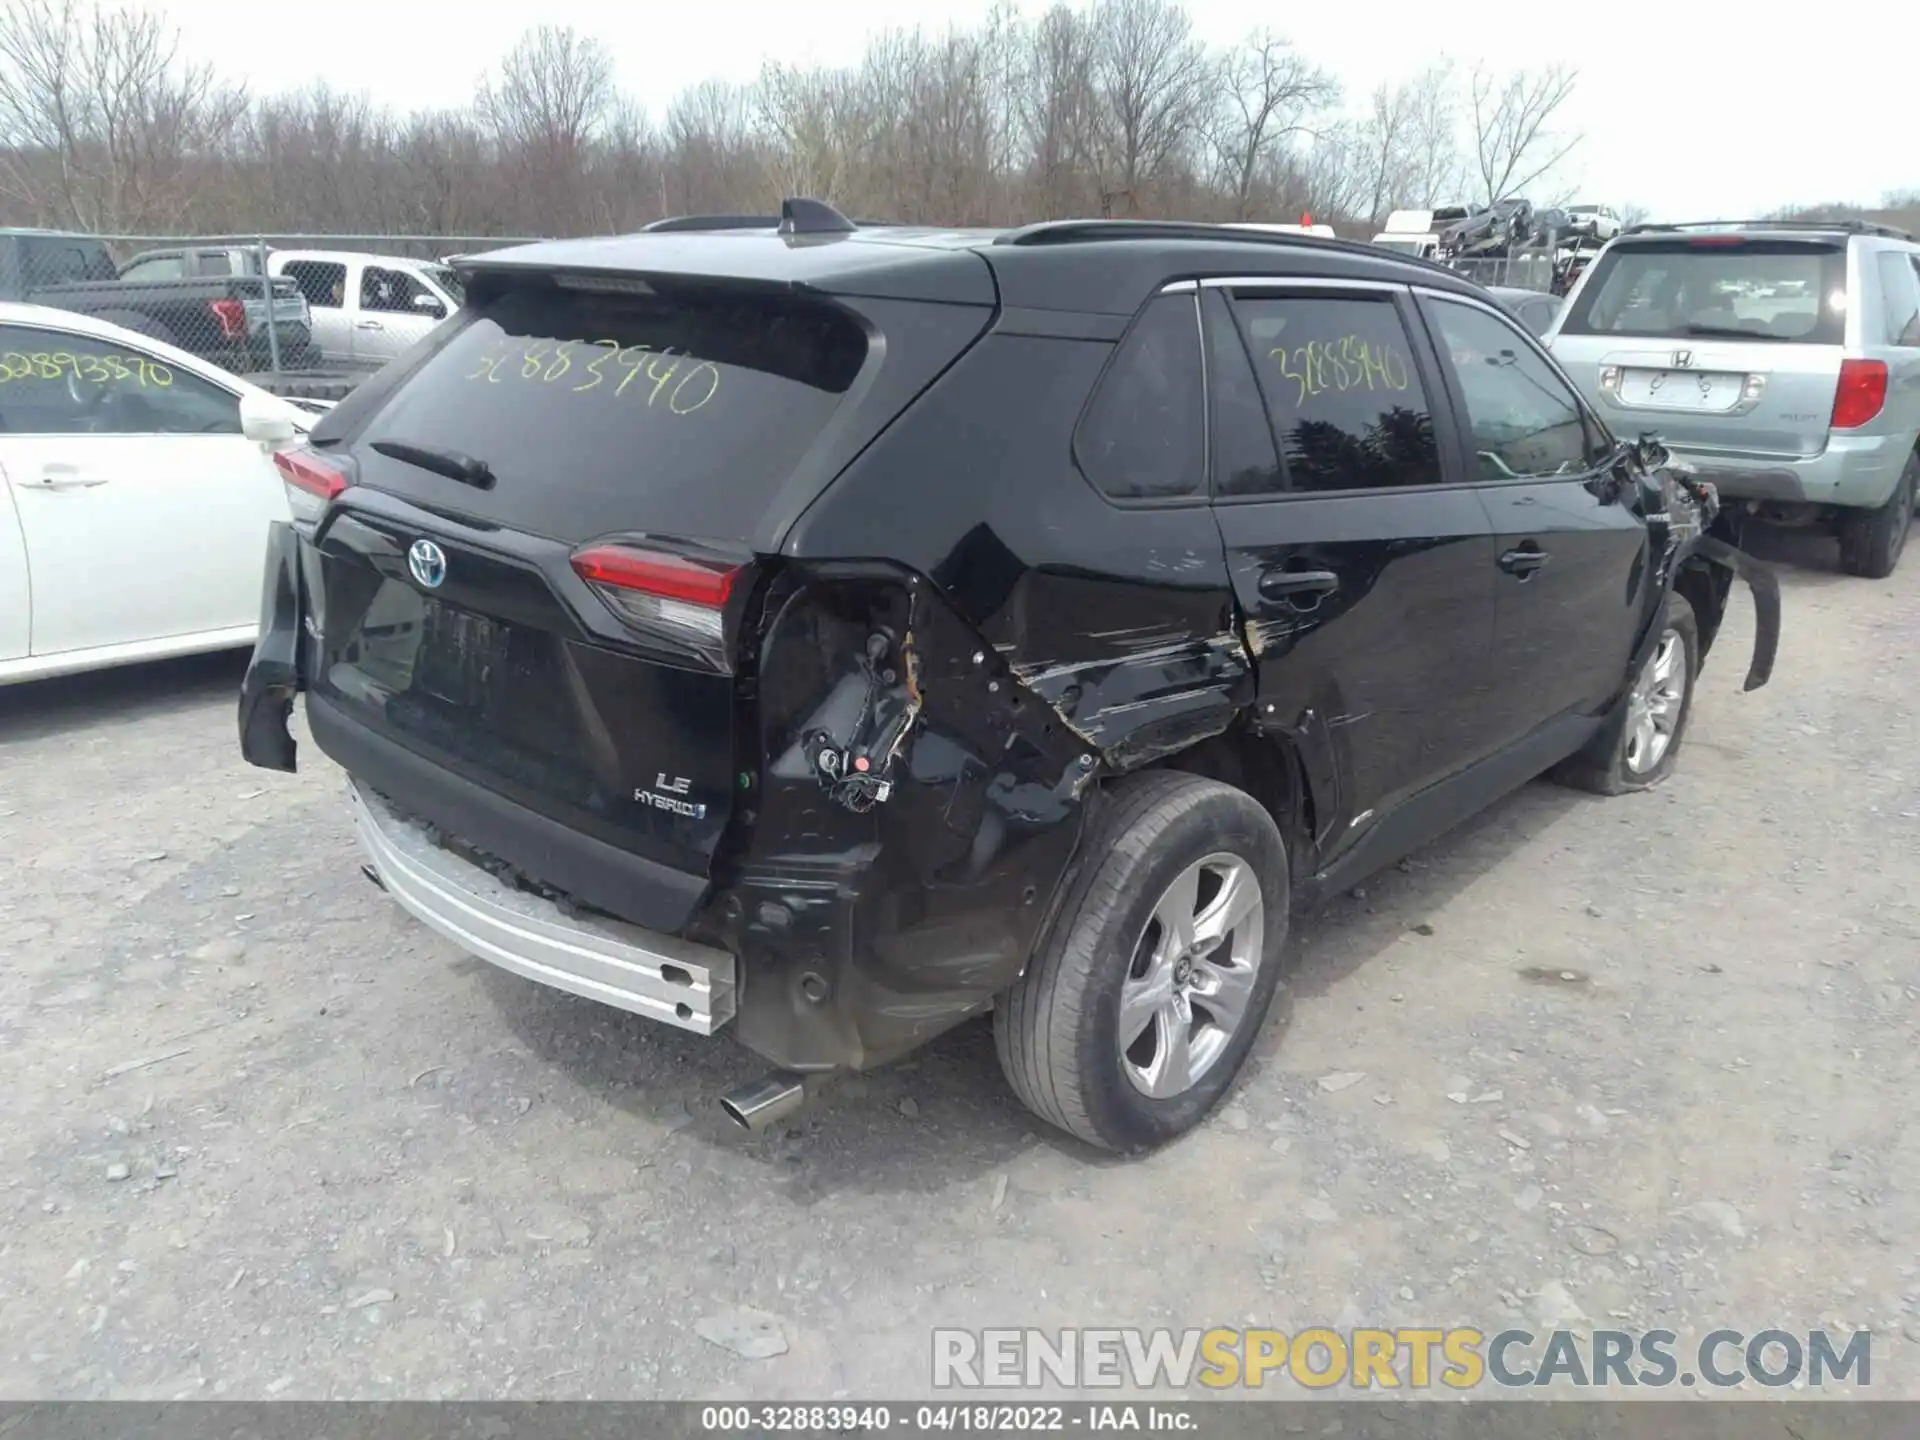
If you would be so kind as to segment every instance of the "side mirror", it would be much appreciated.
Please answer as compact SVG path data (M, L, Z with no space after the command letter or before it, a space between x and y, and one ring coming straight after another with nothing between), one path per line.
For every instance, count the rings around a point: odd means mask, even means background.
M261 392L242 395L239 408L242 432L246 438L269 450L283 447L298 439L304 432L295 409L276 397Z
M444 318L446 314L446 308L438 299L430 295L422 294L416 296L413 302L413 308L436 318Z

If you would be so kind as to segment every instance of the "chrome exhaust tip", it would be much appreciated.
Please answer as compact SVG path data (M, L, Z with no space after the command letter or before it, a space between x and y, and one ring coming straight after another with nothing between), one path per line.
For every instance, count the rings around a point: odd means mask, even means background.
M792 1072L775 1070L745 1085L738 1086L721 1097L720 1106L730 1119L743 1128L757 1133L798 1110L806 1102L807 1094L804 1078Z

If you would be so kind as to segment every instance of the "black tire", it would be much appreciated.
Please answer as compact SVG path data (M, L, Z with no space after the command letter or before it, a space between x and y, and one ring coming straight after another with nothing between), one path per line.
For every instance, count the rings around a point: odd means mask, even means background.
M1873 510L1850 510L1844 514L1839 527L1842 568L1847 574L1861 578L1886 579L1894 573L1911 529L1920 482L1920 454L1909 456L1893 492L1885 504Z
M1676 592L1669 594L1661 634L1674 633L1683 647L1685 682L1676 720L1666 747L1655 763L1639 769L1630 760L1631 725L1635 705L1630 691L1588 746L1553 771L1552 778L1571 787L1610 796L1649 789L1663 782L1672 772L1690 721L1700 663L1699 629L1694 611L1686 597ZM1655 657L1650 655L1647 664L1651 666Z
M1124 779L1113 785L1082 849L1087 858L1022 978L995 1005L995 1038L1002 1069L1021 1100L1040 1118L1096 1146L1129 1154L1161 1145L1195 1126L1229 1090L1262 1026L1278 985L1288 925L1290 885L1286 846L1272 817L1250 796L1221 782L1159 770ZM1147 1095L1125 1074L1119 1040L1119 998L1160 898L1188 867L1219 853L1244 861L1259 882L1265 933L1245 1010L1217 1057L1185 1092L1163 1099Z

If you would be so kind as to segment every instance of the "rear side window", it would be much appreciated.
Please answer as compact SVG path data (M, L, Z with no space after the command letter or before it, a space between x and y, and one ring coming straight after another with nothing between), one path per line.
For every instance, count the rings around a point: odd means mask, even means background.
M1562 334L1609 335L1837 344L1843 339L1846 307L1845 254L1840 246L1793 241L1755 241L1717 235L1619 245L1603 254L1560 328Z
M1920 346L1920 286L1916 284L1915 265L1904 252L1883 251L1877 256L1885 339L1888 344L1907 347Z
M285 262L282 274L292 279L311 307L337 309L345 306L346 266L340 263L299 260Z
M1205 426L1199 323L1193 293L1157 296L1147 307L1121 343L1102 378L1076 436L1075 451L1082 470L1103 494L1119 500L1156 500L1198 495L1204 486Z
M368 422L355 447L370 482L398 463L368 450L370 442L387 439L454 451L486 462L498 483L484 492L413 471L408 490L441 495L463 509L534 534L574 536L653 528L688 538L732 539L745 535L836 410L867 356L866 332L838 307L793 297L685 290L645 295L562 289L538 282L496 292L468 306L469 324L427 343L433 350Z
M1287 489L1295 491L1334 491L1438 484L1443 479L1431 413L1401 315L1391 299L1353 296L1239 297L1233 303L1281 453Z
M109 256L94 242L79 244L60 240L25 237L20 243L25 282L28 288L74 282L117 279L118 273Z

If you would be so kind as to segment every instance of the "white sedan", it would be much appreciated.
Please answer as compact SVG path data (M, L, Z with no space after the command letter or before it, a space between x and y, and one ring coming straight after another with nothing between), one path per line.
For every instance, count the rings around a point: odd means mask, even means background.
M0 304L0 684L165 657L251 645L256 636L268 524L290 518L285 489L266 446L242 434L243 404L256 433L302 434L318 417L185 352L107 323L38 305Z

